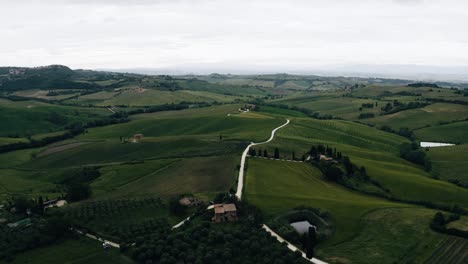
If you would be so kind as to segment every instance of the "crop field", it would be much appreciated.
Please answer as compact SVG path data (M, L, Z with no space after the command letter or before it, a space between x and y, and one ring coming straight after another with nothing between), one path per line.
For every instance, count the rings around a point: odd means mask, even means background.
M273 153L273 148L278 147L281 153L289 158L293 150L298 158L314 144L324 144L336 149L349 157L355 163L366 168L368 175L389 190L393 196L402 199L416 201L429 201L449 205L458 204L463 207L468 207L468 190L443 181L432 179L430 174L426 172L421 168L398 157L398 145L407 141L405 138L361 125L345 121L326 120L294 119L291 124L278 132L278 138L261 148L267 148L269 153Z
M468 121L463 121L461 122L457 122L448 124L433 126L416 130L414 132L417 138L422 141L452 143L460 144L464 143L468 143Z
M461 216L460 219L449 223L448 225L447 223L447 228L453 228L461 230L468 231L468 216Z
M362 217L362 227L357 235L350 240L334 246L328 247L322 251L327 254L329 262L350 263L421 263L434 252L438 250L438 246L447 236L435 232L430 229L428 223L434 214L433 210L418 208L394 208L390 209L382 209L371 211Z
M85 95L69 100L71 103L86 104L94 104L100 106L120 105L135 106L160 105L164 104L179 103L183 101L190 102L212 102L216 101L221 102L231 102L241 97L236 96L217 94L209 92L184 90L174 91L164 91L151 89L135 88L129 88L125 90L109 92L99 92L95 94L91 94Z
M36 198L41 195L44 197L50 197L52 198L60 195L60 190L56 188L55 184L40 179L39 175L41 175L41 172L36 172L20 171L8 169L0 169L0 202L7 199L13 195L23 195Z
M468 144L462 144L464 145L459 145L447 147L431 148L426 152L431 160L433 168L433 173L438 177L445 180L457 180L462 183L468 184Z
M226 190L234 186L240 154L249 141L260 141L268 138L272 129L285 121L259 113L239 113L237 105L215 107L135 115L130 122L102 127L88 129L88 133L66 141L59 142L40 148L23 150L0 154L0 164L8 174L1 179L1 193L6 197L10 194L19 192L27 196L34 197L41 195L54 197L56 191L54 183L83 166L99 166L102 175L91 183L92 194L93 198L105 198L150 195L156 195L165 198L182 193L194 193L203 196ZM137 133L144 133L144 138L135 143L120 141L120 137L126 139Z
M53 132L58 130L62 130L67 125L77 122L86 122L91 120L95 120L111 114L108 110L96 108L83 108L67 106L59 106L33 101L29 101L13 102L8 100L0 99L0 117L2 121L2 125L0 128L0 137L23 137L43 133Z
M329 211L332 216L336 230L334 235L321 246L322 248L349 240L354 237L360 228L360 219L366 213L377 208L400 207L402 205L350 191L343 187L334 183L325 181L322 178L321 172L310 164L268 160L255 158L248 159L248 166L245 190L246 199L250 202L257 206L269 217L287 212L298 206L306 206L324 209Z
M61 243L42 248L34 249L24 253L15 256L15 259L11 262L0 262L2 264L8 263L17 264L78 264L84 263L91 264L125 264L134 263L132 260L120 254L118 249L103 250L100 242L86 238L81 238L77 239L71 239Z
M312 100L308 100L301 98L280 101L278 101L282 103L312 110L312 111L317 112L323 115L325 114L343 118L353 120L357 120L360 113L372 113L376 114L380 113L380 107L385 103L380 101L375 100L363 99L338 96L327 99L316 100L315 101L313 97ZM364 103L371 103L375 105L376 101L378 104L378 106L373 108L363 108L361 112L359 109Z
M92 187L95 197L123 197L145 195L151 194L163 197L184 193L205 194L203 193L221 192L227 190L234 185L234 181L240 156L217 156L211 157L149 161L132 165L128 164L116 165L101 168L102 176L93 182Z
M423 263L428 264L436 264L440 263L455 264L465 264L468 260L468 240L462 238L454 237L447 237L445 240L438 244L438 249Z
M74 93L69 93L56 95L54 96L48 95L49 91L47 90L22 90L24 91L19 91L11 94L13 95L23 97L28 97L41 99L50 100L62 100L79 95L79 90ZM59 92L62 90L53 90Z
M43 146L0 153L0 202L10 209L6 202L18 197L51 199L64 195L70 201L65 207L50 209L45 217L38 214L39 206L33 208L34 216L47 222L54 213L63 214L80 227L112 241L137 243L126 252L134 258L145 259L147 235L159 228L169 235L170 227L196 211L195 207L185 209L179 214L173 199L182 195L191 195L205 202L236 187L241 153L250 142L262 142L269 138L272 130L290 119L290 123L278 131L273 141L253 147L256 151L266 150L271 157L277 148L281 159L305 159L312 145L322 144L348 156L354 165L364 168L371 180L352 178L345 183L326 180L321 171L310 162L294 162L251 157L247 158L244 192L245 201L260 208L265 223L298 207L321 208L329 214L331 236L317 245L315 252L318 258L331 263L467 263L468 241L435 232L428 226L438 210L428 209L438 206L468 208L468 184L468 105L464 105L468 100L460 91L453 89L405 86L407 81L370 78L299 76L283 74L242 76L214 74L207 76L145 76L122 74L103 75L91 72L78 72L77 77L65 83L76 85L67 90L23 90L5 80L12 90L1 95L12 100L0 99L0 145L33 141L63 135L72 124L111 118L112 111L128 111L139 109L158 112L128 115L129 122L86 128L82 134ZM133 262L115 250L103 250L99 242L80 237L18 254L12 263L129 263ZM381 130L382 125L397 130L406 127L415 133L413 140L456 143L450 147L423 149L432 162L432 171L426 172L423 167L400 158L400 144L412 142L407 138ZM394 103L393 109L422 106L420 104L400 105L395 100L405 103L416 102L430 105L381 116L386 103ZM250 217L233 224L219 225L209 232L208 241L217 231L234 229L255 218ZM164 107L150 107L182 102L194 104L183 110L161 111ZM459 220L452 222L447 227L468 230L467 217L463 214ZM83 199L73 203L73 187L86 189ZM251 214L247 205L239 204L239 218ZM244 113L241 109L247 102L258 105L255 110ZM361 113L373 113L375 118L358 119ZM251 240L251 235L242 233L243 241ZM282 104L281 108L266 105ZM160 244L158 240L147 245Z
M231 116L226 116L171 118L155 120L151 118L140 118L128 123L112 125L101 128L88 129L88 134L78 137L83 140L98 139L110 139L119 140L119 136L126 137L130 137L137 133L144 134L145 137L162 137L193 136L203 135L212 140L218 140L220 135L224 135L223 139L228 140L260 140L269 138L269 131L282 122L282 120L276 120L268 117L260 118L241 118L233 115ZM266 131L263 133L258 133L258 131Z
M373 124L379 126L383 126L385 125L397 130L404 127L411 129L415 129L437 125L444 122L449 122L468 119L468 106L464 105L441 103L436 103L431 105L421 108L402 111L392 114L379 116L374 118L365 119L365 123Z

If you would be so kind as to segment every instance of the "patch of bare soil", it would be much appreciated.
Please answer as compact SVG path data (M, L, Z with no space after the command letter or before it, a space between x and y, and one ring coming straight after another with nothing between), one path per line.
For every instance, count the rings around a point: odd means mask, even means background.
M53 147L46 149L38 154L37 157L43 157L51 154L56 153L70 149L78 147L82 145L90 143L91 142L78 142L76 143L72 143L64 145Z

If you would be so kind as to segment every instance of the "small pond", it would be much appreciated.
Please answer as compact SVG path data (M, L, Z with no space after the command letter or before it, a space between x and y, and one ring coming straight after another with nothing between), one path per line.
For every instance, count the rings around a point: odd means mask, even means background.
M295 222L290 224L299 234L303 234L308 233L309 226L310 227L316 228L317 227L311 224L307 221L302 221L298 222Z

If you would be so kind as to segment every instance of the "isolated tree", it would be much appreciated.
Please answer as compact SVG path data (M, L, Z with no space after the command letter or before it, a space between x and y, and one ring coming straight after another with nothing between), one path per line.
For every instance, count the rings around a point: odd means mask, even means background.
M40 196L38 198L37 204L37 208L39 213L42 214L44 210L44 203L43 198L44 197Z
M310 152L311 157L314 158L316 157L318 152L316 147L314 146L312 146Z
M295 160L296 159L294 150L292 153L292 160Z
M275 159L279 159L279 149L277 148L275 148L274 153L274 157Z
M268 157L268 154L266 148L263 152L263 156L266 157Z
M346 172L350 175L352 175L353 169L352 164L349 158L350 157L344 156L343 157L343 164L346 170Z
M316 235L316 229L311 226L309 226L308 233L306 239L306 257L310 259L313 257L314 257L314 248L316 244L317 240Z

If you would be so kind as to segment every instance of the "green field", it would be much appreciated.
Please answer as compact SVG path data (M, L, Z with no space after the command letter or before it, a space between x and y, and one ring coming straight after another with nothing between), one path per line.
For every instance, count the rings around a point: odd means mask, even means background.
M420 129L414 131L417 138L422 141L436 142L453 143L461 144L464 143L468 143L468 121L464 121L462 122L457 122L449 124L441 125L434 126Z
M229 156L204 157L181 159L177 159L150 161L133 165L125 164L102 167L101 171L103 174L100 178L93 182L92 186L95 197L123 197L153 194L163 197L181 193L200 193L221 192L227 190L234 185L234 181L237 170L236 166L240 160L240 156Z
M426 152L430 158L433 165L433 173L438 177L445 180L457 180L461 183L468 184L468 144L445 147L431 148Z
M391 195L400 199L414 201L429 201L449 205L458 204L463 207L468 207L468 190L446 182L432 179L430 174L426 172L421 168L398 157L398 145L407 141L405 138L373 128L345 121L302 119L294 119L291 124L278 132L278 138L263 147L268 149L268 153L273 153L273 148L278 147L282 156L289 157L294 150L298 158L315 144L324 144L336 149L346 155L359 166L364 166L369 176L390 190Z
M15 259L11 262L0 262L0 263L27 264L72 264L85 263L90 264L94 263L105 264L107 263L112 264L116 263L117 264L134 263L132 260L120 254L117 249L104 250L102 247L101 242L85 238L81 238L77 239L73 239L54 245L42 248L34 249L15 256Z
M445 237L429 230L428 224L435 211L415 207L406 209L407 205L395 203L364 195L346 189L339 185L323 180L321 172L310 164L267 160L255 158L250 158L248 164L248 171L245 191L247 200L256 205L269 217L284 213L298 206L306 206L328 210L331 214L335 231L331 238L319 246L318 257L324 257L326 261L344 263L393 263L398 260L405 262L420 262L437 248L433 245ZM425 240L421 241L420 236L425 236Z
M405 127L412 129L419 129L428 126L432 126L447 122L463 120L468 119L468 106L464 105L441 103L436 103L422 108L407 110L388 115L384 115L368 119L364 119L365 123L373 124L379 126L388 126L396 130Z
M91 184L94 198L148 195L158 195L168 197L176 194L193 192L205 196L216 192L225 191L234 186L240 154L248 142L268 139L271 130L284 120L257 113L239 113L237 104L224 106L153 113L133 116L131 122L89 129L86 133L75 138L36 149L23 150L0 154L0 160L6 174L0 181L0 192L4 197L16 193L34 197L41 195L55 197L55 182L59 182L68 174L82 166L100 166L102 175ZM139 133L144 134L144 138L136 143L119 141L121 136L125 139Z
M432 258L431 254L440 248L437 246L448 236L437 233L430 230L428 223L435 212L427 209L415 208L403 208L401 209L385 209L372 211L365 215L361 220L363 226L358 234L352 239L346 242L324 249L330 260L342 263L422 263L426 260Z
M178 91L163 91L159 90L136 88L136 87L123 90L108 92L110 91L99 92L82 96L68 100L69 103L86 104L92 104L100 106L125 105L128 106L137 106L158 105L184 102L232 102L236 99L240 99L240 96L223 95L209 92L201 91L182 90Z
M324 247L343 242L355 236L360 224L360 218L366 213L377 208L396 207L401 207L402 205L375 198L350 191L343 187L334 183L325 181L322 178L321 172L316 168L309 164L267 160L255 158L251 158L248 162L248 169L245 189L246 199L250 202L257 206L269 217L279 214L285 213L290 210L301 205L329 210L332 215L336 230L335 234L330 240L326 241Z
M447 237L445 240L438 244L438 248L429 258L424 264L436 264L440 263L457 264L465 264L468 260L468 240L462 238L454 237Z
M330 214L332 235L316 247L317 257L331 263L466 263L467 241L434 232L428 226L436 211L422 206L454 209L456 205L468 210L468 189L459 186L468 186L468 99L459 90L453 89L405 86L408 81L373 78L302 76L283 74L255 75L159 76L81 71L73 71L65 67L56 67L62 75L60 82L47 82L48 68L38 68L41 78L25 90L21 76L0 75L0 84L6 88L0 100L0 145L22 142L34 142L66 133L71 125L110 118L113 113L107 107L120 111L143 110L147 112L128 116L129 122L97 127L91 125L80 135L39 147L0 153L0 202L11 208L6 202L19 195L29 198L54 198L70 191L70 181L77 179L92 192L86 200L71 203L59 209L51 209L50 214L62 212L76 224L111 240L136 243L135 248L145 249L136 256L152 251L144 245L160 244L161 237L146 236L160 227L170 241L177 241L183 234L185 241L197 241L198 232L184 234L184 227L173 237L169 227L196 211L193 207L179 214L175 212L173 198L189 194L207 202L213 200L217 194L235 189L241 153L250 142L261 142L269 138L272 130L290 119L290 124L278 131L273 141L253 147L256 151L265 150L272 156L277 147L281 159L305 159L312 145L323 144L349 157L353 164L364 167L371 181L351 179L353 190L335 182L326 181L321 171L310 162L294 162L248 157L244 190L245 201L258 207L266 223L301 206L323 209ZM18 254L12 263L132 263L116 250L104 251L99 242L80 238ZM400 144L410 143L410 138L419 141L450 142L458 145L424 150L432 163L432 171L400 158ZM204 239L212 242L221 238L228 243L242 243L242 248L256 248L246 244L253 237L237 230L234 240L227 235L218 234L220 230L241 228L237 224L223 225L206 232ZM402 105L397 103L422 103L427 106L383 115L385 104L392 103L394 112ZM409 128L415 135L407 138L381 130L384 125L398 132L401 127ZM181 104L188 109L169 111L159 111L162 105ZM467 218L463 216L448 226L466 230ZM208 228L209 213L194 222ZM247 103L258 105L255 110L247 112L238 111ZM210 253L209 248L181 244L179 248L191 248ZM244 217L251 208L239 203L239 216ZM25 217L5 210L4 214L10 219ZM374 113L374 118L358 119L361 113ZM213 256L222 257L231 253L218 251ZM444 84L440 85L462 88L464 84ZM48 87L65 83L72 87ZM91 179L81 175L91 170ZM142 138L134 139L134 134L143 134ZM366 109L362 104L373 104ZM50 97L49 90L57 93ZM281 104L281 108L270 105Z
M65 129L64 127L73 123L86 123L89 121L96 120L109 115L112 113L106 109L96 108L85 108L66 106L55 105L34 101L22 101L16 102L3 99L0 99L0 117L2 121L2 125L0 128L0 137L20 137L31 136L36 134L52 132Z
M323 115L330 115L346 119L357 120L360 113L373 113L377 115L380 113L380 106L372 108L363 108L361 112L359 109L364 103L370 103L375 104L376 102L383 107L383 102L376 100L363 99L347 97L343 97L339 94L331 94L327 96L300 97L276 101L279 103L298 107L308 109Z

